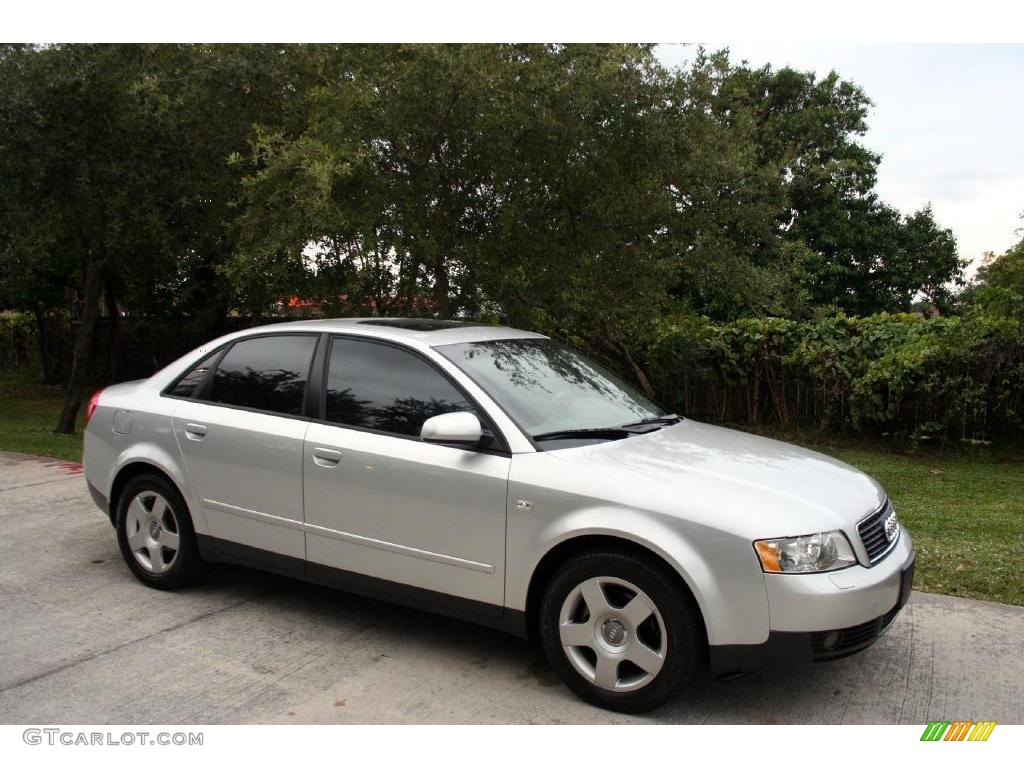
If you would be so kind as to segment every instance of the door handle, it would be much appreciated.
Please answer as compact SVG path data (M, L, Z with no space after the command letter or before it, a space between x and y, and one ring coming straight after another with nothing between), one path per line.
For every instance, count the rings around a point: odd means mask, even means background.
M187 438L193 440L201 440L207 435L207 426L205 425L194 423L187 423L185 426L185 433Z
M341 452L336 450L319 447L312 448L313 462L319 466L328 468L337 466L341 458Z

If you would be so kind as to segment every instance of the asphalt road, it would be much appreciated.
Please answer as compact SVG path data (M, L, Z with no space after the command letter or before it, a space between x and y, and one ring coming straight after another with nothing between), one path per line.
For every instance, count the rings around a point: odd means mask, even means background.
M890 633L865 653L841 661L723 681L706 678L655 713L639 719L602 711L581 703L551 675L540 651L523 641L487 629L240 568L216 567L199 587L167 594L139 585L121 561L112 529L90 500L79 468L59 462L0 452L0 722L5 723L501 723L839 723L924 724L933 719L996 720L1001 723L1024 723L1024 608L916 593Z

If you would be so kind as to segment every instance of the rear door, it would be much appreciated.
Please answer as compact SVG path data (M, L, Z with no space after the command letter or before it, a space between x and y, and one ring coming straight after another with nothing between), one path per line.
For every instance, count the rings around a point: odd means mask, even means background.
M235 342L220 359L212 376L207 377L194 400L184 400L174 413L173 428L211 537L300 559L306 557L303 527L302 460L303 439L309 424L303 415L309 373L318 339L318 335L289 333L246 337Z

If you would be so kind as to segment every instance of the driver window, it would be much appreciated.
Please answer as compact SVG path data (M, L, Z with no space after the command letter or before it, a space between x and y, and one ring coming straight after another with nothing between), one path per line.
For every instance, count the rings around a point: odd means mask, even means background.
M424 421L436 415L457 411L476 411L461 392L428 363L415 355L391 345L370 341L337 337L332 340L328 362L325 420L343 425L365 428L398 435L418 437Z

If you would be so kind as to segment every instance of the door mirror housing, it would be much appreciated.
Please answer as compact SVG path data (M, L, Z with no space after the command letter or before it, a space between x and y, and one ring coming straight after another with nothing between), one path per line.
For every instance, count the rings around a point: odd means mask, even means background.
M482 438L482 427L476 414L466 411L460 411L443 414L429 418L423 424L421 431L421 439L426 442L435 443L472 445L479 444Z

